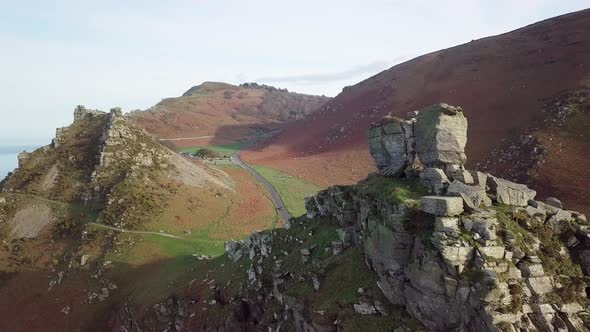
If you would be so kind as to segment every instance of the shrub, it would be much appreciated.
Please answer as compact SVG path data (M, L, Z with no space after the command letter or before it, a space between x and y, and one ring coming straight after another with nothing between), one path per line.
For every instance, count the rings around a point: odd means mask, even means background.
M218 158L220 157L219 154L210 149L204 148L197 150L194 155L201 158L205 159L209 158L208 159Z

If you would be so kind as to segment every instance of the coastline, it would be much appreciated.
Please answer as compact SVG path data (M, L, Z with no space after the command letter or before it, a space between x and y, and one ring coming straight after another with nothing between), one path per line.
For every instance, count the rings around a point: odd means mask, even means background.
M14 171L18 164L18 154L24 151L32 152L41 145L22 145L20 146L0 146L0 181L4 179L8 174L10 172Z

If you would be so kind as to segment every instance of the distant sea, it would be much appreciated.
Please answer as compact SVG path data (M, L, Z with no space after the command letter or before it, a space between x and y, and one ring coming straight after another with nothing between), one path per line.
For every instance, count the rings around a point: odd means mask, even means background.
M0 146L0 181L4 179L8 173L14 171L18 164L17 155L23 151L31 152L41 146L31 145L24 146Z

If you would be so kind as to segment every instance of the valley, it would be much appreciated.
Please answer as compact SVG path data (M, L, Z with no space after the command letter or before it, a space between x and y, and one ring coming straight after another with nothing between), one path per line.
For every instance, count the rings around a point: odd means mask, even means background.
M125 112L117 106L105 112L77 105L70 125L56 129L55 136L47 145L18 155L18 168L0 181L0 331L100 331L123 332L162 331L287 331L310 332L371 331L488 331L492 332L589 331L590 320L590 172L590 8L411 59L346 88L334 98L298 93L260 83L233 84L207 81L194 86L178 97L164 98L148 109Z

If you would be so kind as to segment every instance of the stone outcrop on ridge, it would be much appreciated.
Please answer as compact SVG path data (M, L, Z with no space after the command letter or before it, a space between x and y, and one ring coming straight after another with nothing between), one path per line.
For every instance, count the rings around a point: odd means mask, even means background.
M436 121L431 124L433 145L443 152L427 152L437 160L427 165L417 161L421 154L412 149L412 137L418 140L419 135L405 137L404 124L412 123L415 133L415 122L389 118L372 128L370 144L379 144L374 153L382 174L373 174L356 185L332 187L306 198L306 215L293 219L286 229L262 231L241 241L225 243L225 264L235 273L225 286L216 286L215 267L201 283L212 290L208 298L198 298L210 308L238 308L240 318L247 312L250 322L257 330L336 331L346 330L347 321L367 322L371 319L387 323L386 331L588 331L590 327L590 228L584 214L567 210L554 198L542 202L535 199L536 193L525 186L497 178L492 175L464 169L461 148L449 153L442 141ZM354 273L365 273L362 288L342 275L342 265L355 267ZM237 291L226 295L228 304L219 305L219 288L229 287L230 281ZM361 323L351 330L371 330L375 325ZM436 117L457 116L444 113L440 107L433 107ZM395 140L399 149L383 144L383 140ZM226 328L234 323L229 317L219 324ZM444 129L449 136L454 132Z
M373 125L369 131L369 141L370 151L381 173L386 175L397 176L405 172L408 167L412 164L415 158L415 152L414 123L410 120L404 121L394 117L384 117L381 121Z
M481 331L586 331L590 326L587 279L590 268L590 229L583 214L563 209L555 198L549 199L548 204L535 200L536 192L528 187L476 171L464 169L467 122L459 108L440 103L422 110L415 119L407 120L388 117L373 125L369 132L369 145L381 175L418 182L433 195L422 196L419 201L394 202L372 197L356 187L333 187L306 200L307 219L326 218L340 227L348 246L363 246L367 261L380 277L379 288L392 304L401 305L428 329L438 331L458 330ZM344 242L336 241L333 253L338 254L345 250ZM555 264L561 264L567 268L558 268Z
M419 111L416 117L406 120L388 116L373 124L369 130L369 149L381 174L389 176L412 176L414 170L422 168L436 168L441 169L451 178L465 179L466 174L463 167L466 161L466 156L464 151L467 140L467 121L461 109L447 104L436 104Z

